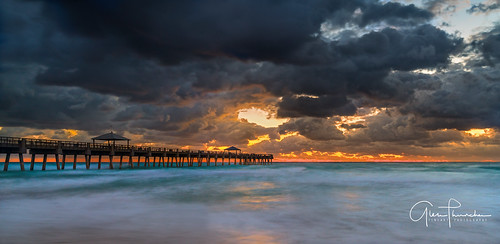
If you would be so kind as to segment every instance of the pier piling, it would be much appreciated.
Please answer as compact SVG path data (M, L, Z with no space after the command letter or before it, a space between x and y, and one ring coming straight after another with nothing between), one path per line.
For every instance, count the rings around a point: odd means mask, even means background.
M8 171L9 162L10 158L10 153L7 153L6 156L4 166L4 171Z

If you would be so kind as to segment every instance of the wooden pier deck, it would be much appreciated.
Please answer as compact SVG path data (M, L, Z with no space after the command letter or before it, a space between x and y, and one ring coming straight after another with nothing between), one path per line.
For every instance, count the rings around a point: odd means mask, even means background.
M243 165L252 165L257 164L264 165L271 164L273 159L273 154L235 153L220 151L197 151L137 146L117 145L110 144L52 140L36 139L12 137L0 137L0 154L5 154L4 171L8 171L11 154L18 154L21 172L25 170L25 162L30 165L30 170L34 170L35 163L41 163L36 161L36 155L43 155L42 166L41 170L46 170L47 160L48 156L54 156L55 163L58 170L64 170L66 163L72 163L72 168L76 170L79 155L83 155L86 169L90 169L92 164L97 164L97 169L101 169L103 156L108 157L109 169L114 169L117 163L120 170L124 165L131 168L138 167L189 167L206 165L209 166L226 165L236 164ZM28 163L24 161L24 154L31 154L31 159ZM92 157L97 157L98 162L92 162Z

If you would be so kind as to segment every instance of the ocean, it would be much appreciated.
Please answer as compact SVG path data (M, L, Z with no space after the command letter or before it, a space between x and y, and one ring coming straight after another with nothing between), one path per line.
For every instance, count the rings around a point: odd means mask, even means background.
M56 171L54 164L49 164L48 171L15 171L14 163L7 172L0 172L0 243L500 243L500 163L276 163L268 166L242 166L238 165L211 167L129 169L119 170L87 170L83 169Z

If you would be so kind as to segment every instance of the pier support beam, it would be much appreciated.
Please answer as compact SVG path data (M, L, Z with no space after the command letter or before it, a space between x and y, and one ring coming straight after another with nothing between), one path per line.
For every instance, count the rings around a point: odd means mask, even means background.
M33 171L34 170L34 166L36 154L34 153L33 153L31 158L30 171Z
M87 171L88 170L90 169L91 155L85 155L86 167Z
M8 167L10 158L10 153L7 153L6 156L4 164L4 169L2 170L7 171L8 171Z
M99 155L98 158L98 169L101 169L101 165L102 155Z
M114 169L113 162L113 155L109 155L109 167L110 169Z
M119 169L122 169L123 157L123 155L120 156Z
M132 159L135 153L135 150L133 146L130 150L129 157L129 167L133 168L133 159Z
M73 170L76 170L77 158L78 155L75 153L74 155L73 166Z
M19 153L19 159L20 167L21 171L25 171L24 163L24 159L23 155L24 157L23 153Z
M65 168L66 158L66 154L61 155L63 156L62 159L62 170L66 169Z
M42 167L42 171L46 170L46 164L47 158L47 154L44 154L43 158Z
M57 170L60 170L59 155L60 154L54 154L56 163Z

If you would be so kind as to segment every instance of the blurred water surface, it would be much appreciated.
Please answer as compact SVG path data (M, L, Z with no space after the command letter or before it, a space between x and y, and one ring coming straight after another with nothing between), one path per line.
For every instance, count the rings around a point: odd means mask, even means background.
M48 171L12 171L0 173L0 243L500 243L500 164L496 163L290 163L267 166L240 166L111 170L73 170L55 171L53 165L49 165ZM449 198L457 199L462 204L461 211L475 210L493 216L482 222L453 222L450 229L447 222L431 222L427 228L424 221L414 222L409 219L409 210L417 201L426 200L436 205L446 205Z

